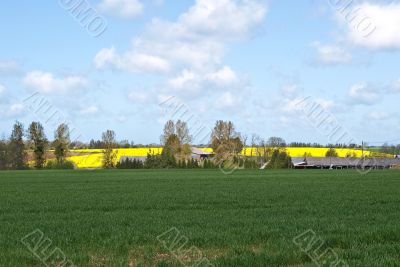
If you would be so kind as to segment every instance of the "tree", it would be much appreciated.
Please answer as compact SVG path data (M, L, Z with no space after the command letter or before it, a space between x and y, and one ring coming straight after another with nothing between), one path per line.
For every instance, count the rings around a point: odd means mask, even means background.
M270 137L267 142L268 145L273 148L284 147L286 146L286 143L284 139L280 137Z
M24 133L24 129L23 125L19 122L18 121L14 124L13 129L10 137L9 146L9 164L12 169L16 169L18 170L25 169L26 167L26 156L25 147L23 139Z
M45 160L45 155L48 143L47 139L44 132L43 126L38 122L32 122L28 130L29 134L29 138L31 149L33 150L35 163L35 168L40 169L44 168Z
M113 149L116 147L116 143L115 132L111 130L108 130L102 134L103 150L103 167L107 169L114 168L115 164L116 154Z
M8 144L6 140L0 140L0 170L4 170L8 168Z
M163 151L161 159L166 167L175 167L177 162L185 162L185 164L190 160L191 152L191 148L190 143L192 139L190 135L187 123L180 120L177 121L176 124L170 119L164 126L164 132L161 138L163 145Z
M285 150L275 149L274 150L272 154L271 159L268 164L267 167L269 169L283 169L292 168L293 166L291 157L289 156Z
M251 153L250 151L251 156L258 155L258 147L257 145L260 139L261 139L258 135L254 134L252 134L251 139Z
M170 121L167 121L164 127L163 135L162 135L160 139L161 139L162 144L165 144L168 139L171 135L176 134L175 129L175 124L172 120L168 120Z
M162 156L169 158L170 157L174 157L180 152L181 146L180 140L176 134L173 134L169 136L164 145L162 153Z
M262 164L266 163L270 159L273 149L268 145L268 141L261 138L258 138L257 141L258 142L257 147L257 152L258 162Z
M191 135L190 137L188 126L186 122L179 120L178 120L175 126L176 134L181 144L187 144L191 143L192 139Z
M236 132L234 125L231 121L225 122L220 120L216 122L215 126L211 135L211 146L215 154L216 161L221 163L227 160L233 160L243 149L243 143L240 137L240 134Z
M329 157L338 157L338 153L337 152L334 148L330 148L326 153L326 155L324 156Z
M56 157L57 162L61 164L64 163L66 156L67 158L68 149L70 142L70 137L69 128L67 124L60 124L55 132L54 149L54 153Z

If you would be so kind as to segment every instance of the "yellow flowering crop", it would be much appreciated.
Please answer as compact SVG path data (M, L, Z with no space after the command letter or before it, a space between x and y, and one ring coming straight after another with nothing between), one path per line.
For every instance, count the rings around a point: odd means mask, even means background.
M75 155L68 158L71 161L79 168L101 168L103 156L102 149L80 149L70 151ZM115 149L116 157L116 162L119 162L121 157L125 156L130 157L144 157L150 154L155 155L159 155L163 152L161 147L153 147L151 148L127 148ZM324 157L329 149L330 148L322 148L306 147L302 148L290 147L285 149L291 157L302 157L306 155L310 157ZM343 149L337 148L336 151L340 157L345 157L349 156L354 157L361 157L363 152L359 149L351 149L345 148ZM258 154L256 148L246 147L241 154L248 156L257 156ZM212 148L200 148L207 152L213 152ZM370 156L372 152L368 151L364 151L364 156ZM259 153L262 154L262 149L258 149ZM76 155L81 153L83 155Z

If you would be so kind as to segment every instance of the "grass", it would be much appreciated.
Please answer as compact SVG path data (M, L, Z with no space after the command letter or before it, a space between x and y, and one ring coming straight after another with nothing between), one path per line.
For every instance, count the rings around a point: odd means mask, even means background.
M187 248L196 245L215 266L318 266L293 242L293 238L311 228L325 242L323 247L330 247L351 266L400 266L400 176L398 171L379 171L363 176L354 171L301 171L239 171L227 177L217 170L111 171L100 170L96 171L38 171L0 172L0 266L45 266L21 243L21 238L39 228L52 242L51 248L58 247L78 266L184 266L156 239L159 235L173 227L179 228L180 234L188 238Z

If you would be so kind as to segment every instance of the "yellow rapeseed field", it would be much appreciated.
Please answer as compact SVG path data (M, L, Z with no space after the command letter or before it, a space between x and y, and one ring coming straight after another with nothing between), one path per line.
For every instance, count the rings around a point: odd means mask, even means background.
M74 150L70 151L75 155L68 158L68 160L72 161L79 168L102 168L102 149L81 149L79 150ZM120 158L124 156L137 156L144 157L148 155L148 154L157 155L161 154L163 148L159 147L153 147L151 148L136 148L116 149L113 151L117 154L116 162L120 161ZM301 148L291 147L285 149L291 157L301 157L305 156L320 157L324 157L329 149L330 148L317 148L309 147ZM348 156L355 157L362 157L362 151L357 149L335 149L340 157L344 157ZM256 148L247 147L242 151L241 155L252 156L256 156L259 154L263 154L261 148L258 153ZM200 148L208 153L214 151L210 148ZM368 151L364 151L364 156L370 156L372 152ZM83 155L76 155L81 153Z

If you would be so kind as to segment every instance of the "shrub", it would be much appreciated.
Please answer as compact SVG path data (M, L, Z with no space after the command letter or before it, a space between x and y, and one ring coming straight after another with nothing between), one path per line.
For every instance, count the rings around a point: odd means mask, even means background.
M51 161L47 161L46 166L45 164L45 169L56 170L71 169L75 169L75 166L73 162L69 161L58 162L53 160Z
M286 151L278 150L280 149L275 149L272 154L272 155L271 159L266 168L269 169L288 169L293 167L292 161L290 156L288 155Z
M256 169L260 168L260 167L257 161L251 158L249 158L244 161L244 168L247 169Z
M116 168L121 169L143 169L144 167L144 163L141 161L136 159L132 159L126 158L126 159L121 161L117 163Z

